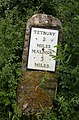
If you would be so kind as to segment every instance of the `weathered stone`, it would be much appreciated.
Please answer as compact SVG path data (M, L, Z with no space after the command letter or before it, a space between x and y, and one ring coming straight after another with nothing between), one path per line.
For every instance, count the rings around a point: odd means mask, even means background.
M28 52L29 48L30 32L32 26L36 27L51 28L59 30L59 41L63 40L62 39L61 23L60 20L50 15L42 14L37 14L33 16L27 21L27 23L26 32L24 44L24 47L22 59L22 78L19 83L18 86L18 101L19 109L20 109L22 113L27 114L27 113L29 114L37 112L39 112L43 111L46 107L48 108L52 106L53 104L53 97L54 97L57 90L57 77L56 72L51 72L43 71L39 70L39 71L32 70L28 70L27 67Z

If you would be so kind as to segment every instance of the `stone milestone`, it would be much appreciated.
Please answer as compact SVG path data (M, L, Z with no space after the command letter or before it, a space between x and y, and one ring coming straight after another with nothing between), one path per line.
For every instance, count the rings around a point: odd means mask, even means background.
M41 112L47 108L48 108L52 107L53 103L53 99L57 91L57 81L58 83L56 72L56 66L57 66L55 58L54 60L54 56L56 56L57 52L57 46L60 41L61 43L62 37L62 28L60 20L50 15L44 14L34 14L27 22L26 31L24 45L23 53L22 58L22 77L19 83L18 82L18 87L17 94L18 104L20 111L24 114L32 114L36 113Z

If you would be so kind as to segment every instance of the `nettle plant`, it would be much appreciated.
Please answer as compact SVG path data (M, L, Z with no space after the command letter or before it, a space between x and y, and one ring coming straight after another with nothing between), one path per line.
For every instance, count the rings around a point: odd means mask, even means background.
M21 75L21 58L22 50L23 38L24 34L23 31L25 26L25 22L24 24L21 20L20 21L17 15L17 13L15 13L16 9L12 10L6 10L5 13L5 17L2 17L0 20L0 24L1 22L0 26L1 30L0 28L0 52L1 50L0 55L0 120L8 119L11 115L11 118L15 113L16 115L17 108L16 97L16 93L17 85L19 78Z

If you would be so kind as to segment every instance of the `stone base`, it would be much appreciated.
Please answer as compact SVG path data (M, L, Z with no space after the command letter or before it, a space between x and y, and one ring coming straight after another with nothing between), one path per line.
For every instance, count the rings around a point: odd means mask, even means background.
M17 98L18 96L18 102L19 108L23 114L32 114L36 113L41 112L46 108L52 107L53 103L53 98L55 94L57 86L57 81L55 73L54 74L52 73L47 72L33 71L25 71L22 76L23 76L19 83L18 84L18 89L17 94L18 92Z

